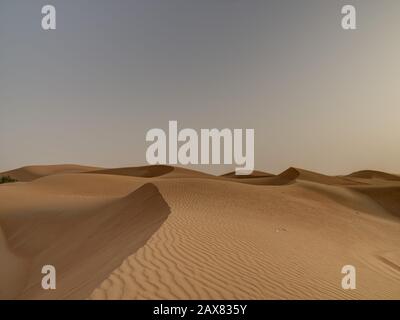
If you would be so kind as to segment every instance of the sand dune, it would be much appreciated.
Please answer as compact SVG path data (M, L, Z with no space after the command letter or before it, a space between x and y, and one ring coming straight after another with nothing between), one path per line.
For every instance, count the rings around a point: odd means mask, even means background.
M12 253L9 249L1 228L0 229L0 256L1 260L0 275L0 298L11 298L16 296L22 289L24 285L26 279L25 275L25 271L27 267L26 262L21 258Z
M302 169L294 168L290 168L280 174L279 177L284 180L290 181L299 180L309 181L329 185L347 185L358 184L357 182L347 179L343 177L329 176Z
M98 170L100 168L86 166L74 165L68 164L63 165L58 165L36 166L28 166L13 170L4 172L0 174L2 176L9 176L14 179L25 182L30 181L46 176L63 173L76 173L88 171Z
M362 188L358 188L357 190L362 193L368 196L382 207L388 212L400 218L400 183L395 186L382 186L378 187L374 186L370 186Z
M144 167L66 172L55 167L41 168L32 182L12 183L0 185L0 298L29 299L319 299L400 299L400 182L392 179L383 180L375 175L332 177L300 169L291 168L276 176L257 171L251 176L238 178L231 174L217 177L182 168L163 166ZM347 264L356 265L358 277L357 289L348 291L341 288L341 267ZM57 291L46 291L41 288L41 266L51 264L57 268Z
M119 175L127 176L142 177L156 177L164 175L174 170L174 168L169 166L161 165L154 166L131 167L122 168L106 169L91 171L90 173L100 174Z
M12 297L3 292L3 297L12 298L54 299L65 298L81 299L87 297L94 288L108 276L110 272L119 266L125 258L144 245L150 236L158 229L169 213L169 208L155 186L151 184L145 184L137 190L122 198L108 203L95 210L86 210L82 212L65 212L50 214L25 213L21 216L12 215L2 216L1 223L7 237L6 243L11 253L24 260L26 267L23 273L18 278L26 280L24 285L17 294L11 292ZM58 276L58 290L52 291L45 291L41 289L41 266L51 264L56 267Z
M235 176L234 173L230 173L221 177L229 178L240 179L239 181L243 183L255 185L267 185L276 186L292 184L298 181L307 181L314 182L327 185L351 185L364 184L361 182L353 180L343 177L329 176L325 175L302 169L294 168L292 167L277 175L270 174L258 171L249 176Z
M399 227L398 222L372 219L369 215L355 212L316 192L311 192L301 186L293 185L278 188L270 187L264 188L242 184L235 184L217 181L197 181L193 179L184 182L176 181L161 181L156 183L167 202L172 204L172 214L160 229L145 246L127 260L92 294L92 298L131 299L161 298L200 299L205 298L218 299L333 298L399 297L399 278L387 279L386 273L380 274L374 268L381 263L373 254L387 250L396 250ZM340 267L351 262L355 264L366 277L361 289L355 292L343 291L338 283L340 276ZM379 229L386 229L385 235L380 233Z
M92 171L87 173L101 174L118 175L136 177L146 178L161 177L169 178L176 177L174 178L197 177L207 177L212 178L213 176L197 171L183 168L163 165L155 165L153 166L129 167L122 168L108 169Z
M245 179L258 178L273 177L276 175L260 171L255 170L249 175L236 175L236 173L235 171L227 173L228 174L221 175L221 177L239 179Z
M400 181L400 177L396 175L378 171L368 170L364 170L362 171L358 171L351 174L346 177L354 178L371 179L379 179L393 181Z

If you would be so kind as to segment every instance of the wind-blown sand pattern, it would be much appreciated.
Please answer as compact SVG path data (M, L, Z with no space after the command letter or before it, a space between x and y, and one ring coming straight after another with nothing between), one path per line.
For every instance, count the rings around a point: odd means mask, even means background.
M27 167L3 173L23 182L0 184L0 298L25 299L316 299L400 299L400 176L373 171L362 171L346 176L332 177L292 167L277 176L257 171L252 176L236 177L233 173L218 177L186 169L161 166L109 169L64 165ZM51 264L57 268L57 290L46 291L41 288L41 266ZM349 264L357 268L357 290L343 290L341 268Z

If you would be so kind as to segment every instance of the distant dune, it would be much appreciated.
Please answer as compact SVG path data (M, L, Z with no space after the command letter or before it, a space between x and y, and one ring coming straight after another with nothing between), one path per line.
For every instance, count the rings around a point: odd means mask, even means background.
M349 175L348 176L348 177L353 178L372 179L379 179L393 181L400 181L400 177L396 175L378 171L368 170L365 170L361 171L355 172Z
M249 176L236 176L233 172L219 177L187 169L168 166L153 166L107 169L70 165L24 167L3 173L21 182L0 184L0 298L17 299L309 299L400 299L400 181L395 175L373 171L361 171L345 176L329 176L297 168L290 168L277 175L257 171ZM41 288L41 267L48 263L57 268L57 290L46 291ZM341 288L341 268L349 263L357 268L357 289L348 291Z
M66 164L64 165L58 165L36 166L28 166L13 170L1 173L2 176L9 176L14 179L25 182L34 180L38 178L50 175L65 173L76 173L88 171L99 170L99 168L93 167Z
M173 167L162 165L156 165L158 166L153 166L131 167L111 169L107 169L97 170L89 172L90 173L101 174L118 175L138 177L156 177L164 175L173 171L174 169Z
M346 185L359 184L356 182L345 178L334 176L329 176L302 169L294 168L290 168L285 171L279 175L280 178L285 179L289 181L300 180L309 181L318 183L330 185Z
M231 172L223 175L221 175L221 177L238 179L242 179L259 178L272 177L276 175L260 171L255 170L249 175L236 175L236 173L235 172Z
M165 176L168 177L194 177L192 176L201 177L212 177L209 175L196 171L182 168L178 167L174 167L165 165L155 165L153 166L129 167L122 168L108 169L97 170L93 171L89 171L88 173L102 174L117 175L148 178Z
M222 176L222 177L236 179L240 179L240 182L245 183L257 185L285 185L294 183L297 181L309 181L323 184L332 185L349 185L360 184L360 182L343 177L333 176L329 176L325 175L302 169L295 168L291 167L278 175L275 175L259 171L255 171L252 175L248 176L236 176L233 172Z

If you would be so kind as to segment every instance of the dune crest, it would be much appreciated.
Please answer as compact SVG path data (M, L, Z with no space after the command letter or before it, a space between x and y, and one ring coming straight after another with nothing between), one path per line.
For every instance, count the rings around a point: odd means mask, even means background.
M167 217L169 213L169 207L153 184L146 184L129 195L105 205L100 209L93 211L83 212L78 216L61 215L26 216L17 223L16 218L2 219L1 222L6 228L7 239L10 250L25 260L28 265L25 276L27 280L24 286L14 297L20 299L84 299L102 281L107 277L109 273L120 265L124 259L146 243L148 238L157 230ZM40 285L42 277L41 270L42 266L47 264L54 265L57 270L57 290L51 291L42 290ZM38 241L41 234L46 234L46 241Z
M27 166L12 170L4 172L0 174L2 176L8 176L19 181L24 182L31 181L42 177L56 174L69 173L79 173L93 170L97 170L100 168L93 167L70 164L65 164L61 165L43 165Z
M244 183L255 185L275 186L279 186L292 184L298 181L308 181L328 185L354 185L361 184L360 182L351 180L344 177L329 176L306 170L292 167L288 168L288 169L277 175L270 174L259 171L255 171L255 173L251 175L247 176L235 176L234 173L229 173L220 177L234 179L239 182Z
M329 176L322 174L302 169L292 167L278 175L280 178L288 181L301 180L314 182L322 184L333 185L349 185L358 184L358 183L345 178L333 176Z
M385 172L370 170L361 170L363 171L358 171L350 174L350 175L346 176L352 178L371 179L379 179L393 181L400 181L400 177L396 175L392 174L385 173Z
M130 167L110 169L104 169L92 171L88 173L101 174L118 175L138 177L144 177L148 178L161 176L173 171L174 169L173 167L164 165L156 165L152 166Z
M259 178L272 177L276 175L268 173L261 171L255 170L249 175L237 175L235 171L231 172L221 175L221 177L228 178L240 179Z

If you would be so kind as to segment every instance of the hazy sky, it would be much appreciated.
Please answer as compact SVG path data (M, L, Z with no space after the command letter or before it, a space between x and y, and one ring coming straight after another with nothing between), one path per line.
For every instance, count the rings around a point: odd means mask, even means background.
M147 146L145 135L149 129L159 127L167 129L168 120L178 120L179 128L255 128L255 168L276 173L292 165L334 175L367 168L400 173L400 0L259 0L67 0L0 0L0 171L31 164L78 163L110 167L144 165ZM352 3L357 9L357 31L346 31L341 28L341 6ZM57 12L57 31L41 30L41 7L46 4L55 5ZM197 168L220 174L234 167Z

